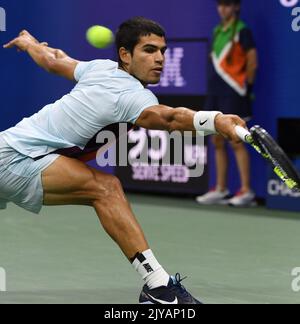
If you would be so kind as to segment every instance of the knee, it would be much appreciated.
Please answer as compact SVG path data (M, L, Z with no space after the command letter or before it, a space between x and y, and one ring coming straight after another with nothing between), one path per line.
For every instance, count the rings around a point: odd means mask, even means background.
M225 139L221 136L215 136L212 138L212 142L216 150L217 149L224 149L225 145Z
M94 193L96 200L103 200L108 201L112 199L112 198L119 197L123 192L122 184L118 178L112 175L98 176L96 174L95 178L94 187Z

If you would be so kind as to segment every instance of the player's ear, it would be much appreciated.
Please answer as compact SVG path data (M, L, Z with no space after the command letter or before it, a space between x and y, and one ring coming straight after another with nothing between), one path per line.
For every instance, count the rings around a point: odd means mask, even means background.
M130 64L131 60L131 53L123 47L122 46L119 50L119 55L122 62L127 65Z

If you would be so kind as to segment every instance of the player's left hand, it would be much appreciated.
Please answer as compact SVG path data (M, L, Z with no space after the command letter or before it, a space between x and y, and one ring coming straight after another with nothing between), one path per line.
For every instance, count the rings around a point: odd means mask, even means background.
M241 142L241 140L238 136L235 129L236 126L240 126L247 129L247 127L246 122L236 115L232 115L220 114L216 116L215 122L215 126L218 133L227 139L234 142L239 143Z
M29 37L32 41L38 44L45 45L43 46L48 46L48 43L46 42L40 42L32 35L26 30L24 30L18 35L21 36L25 36Z
M39 41L31 35L28 31L24 30L19 34L20 35L8 43L3 46L5 48L9 48L18 47L16 48L20 51L27 51L28 48L30 44L39 44L44 46L48 46L48 43L45 42L39 43Z

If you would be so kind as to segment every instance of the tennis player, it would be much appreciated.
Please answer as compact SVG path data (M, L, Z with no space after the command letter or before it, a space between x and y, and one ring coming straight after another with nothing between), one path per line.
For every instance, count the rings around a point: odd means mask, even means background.
M47 43L40 43L26 31L22 31L19 36L4 46L6 48L16 48L29 54L36 63L47 71L77 82L73 90L55 103L46 106L32 117L24 119L14 127L0 133L0 207L5 208L7 202L12 202L33 213L39 213L43 205L49 206L60 205L85 205L94 208L104 229L118 245L145 282L140 298L140 303L165 304L197 304L201 303L183 288L179 273L174 277L169 275L157 260L151 250L126 198L119 180L112 175L106 174L87 166L82 160L97 150L95 138L102 129L121 122L128 123L149 129L172 131L199 131L207 133L218 133L236 142L239 141L234 129L235 125L246 126L244 121L235 115L224 115L219 112L198 112L185 108L173 108L160 105L153 93L145 88L147 84L157 84L160 80L165 60L164 54L167 48L164 29L155 22L139 17L128 20L121 25L116 36L116 42L119 58L119 63L108 60L97 60L89 62L80 62L66 55L63 51L50 48Z

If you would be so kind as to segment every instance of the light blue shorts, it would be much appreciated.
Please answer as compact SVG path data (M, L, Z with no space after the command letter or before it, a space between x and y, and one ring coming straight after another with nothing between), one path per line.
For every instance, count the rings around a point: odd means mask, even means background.
M31 158L21 154L8 145L0 135L0 209L6 209L8 202L12 202L28 211L38 214L41 210L43 205L43 199L42 172L56 160L61 155L53 154L49 155L37 161L36 161Z

